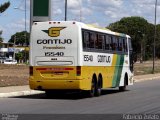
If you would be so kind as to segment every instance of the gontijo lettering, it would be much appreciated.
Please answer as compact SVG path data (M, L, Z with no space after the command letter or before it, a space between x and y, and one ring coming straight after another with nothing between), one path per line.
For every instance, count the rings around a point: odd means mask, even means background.
M38 39L37 42L37 44L71 44L72 42L72 40L70 39L62 39L64 40L58 39Z
M98 55L97 58L98 62L103 62L110 63L111 61L111 57L110 56L102 55Z

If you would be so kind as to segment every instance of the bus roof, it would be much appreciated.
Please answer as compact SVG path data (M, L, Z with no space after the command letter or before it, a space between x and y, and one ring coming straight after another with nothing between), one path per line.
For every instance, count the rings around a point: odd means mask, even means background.
M73 21L49 21L45 22L35 22L35 25L39 23L47 23L48 22L50 24L60 24L58 25L63 24L67 24L67 25L71 24L75 24L82 28L83 29L91 30L95 31L109 34L118 36L130 38L130 36L126 34L122 33L120 33L112 31L109 29L97 26L90 24L86 24L81 22Z

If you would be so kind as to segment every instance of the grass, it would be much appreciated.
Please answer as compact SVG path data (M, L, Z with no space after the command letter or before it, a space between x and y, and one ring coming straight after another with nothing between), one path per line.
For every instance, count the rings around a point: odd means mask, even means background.
M8 65L0 64L0 87L5 86L13 86L24 85L28 85L29 70L29 66L27 65ZM141 75L148 74L152 74L152 65L153 67L152 61L145 61L147 62L139 63L135 63L134 66L134 75ZM160 60L157 60L155 63L155 73L160 73Z
M135 75L139 75L152 74L153 68L153 62L151 61L145 61L147 62L139 63L135 63L134 66L134 73ZM155 73L160 73L160 60L156 60L155 63Z

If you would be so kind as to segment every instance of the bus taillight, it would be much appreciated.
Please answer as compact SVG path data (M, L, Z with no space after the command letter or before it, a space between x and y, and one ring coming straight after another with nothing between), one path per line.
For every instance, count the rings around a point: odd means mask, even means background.
M80 76L81 74L81 66L77 66L76 69L77 76Z
M30 76L33 76L33 67L31 65L29 69Z

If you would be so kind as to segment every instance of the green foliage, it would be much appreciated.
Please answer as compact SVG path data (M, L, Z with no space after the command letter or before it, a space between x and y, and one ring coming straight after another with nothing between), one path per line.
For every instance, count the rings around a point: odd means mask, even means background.
M149 59L152 55L152 51L153 43L152 45L154 38L154 25L147 22L144 18L135 16L136 17L125 17L121 19L121 20L114 23L110 24L107 28L113 31L114 31L127 34L131 36L132 40L132 44L133 48L136 58L136 59L139 58L141 51L141 45L142 43L144 47L143 50L144 52L145 50L144 59ZM160 30L160 25L159 28Z
M156 47L156 55L159 59L160 57L160 51L159 53L160 47L160 24L156 26L157 30L156 28L157 32L156 36L157 34L156 39L156 45L155 43Z
M23 59L24 57L23 53L21 52L15 54L15 59L18 61Z
M3 41L3 38L1 36L0 38L0 43L4 42Z
M10 2L5 2L5 3L0 5L0 13L2 13L10 6ZM0 31L0 45L3 41L3 38L1 37L2 31Z
M25 60L25 56L27 61L29 58L29 51L26 51L24 50L15 54L15 59L18 61L22 61L23 60L24 62L28 62L26 61Z
M29 33L27 31L23 31L21 32L17 32L16 34L12 35L10 40L7 42L14 43L14 40L16 45L24 46L26 42L27 47L29 44Z
M10 6L10 2L5 2L5 3L0 5L0 13L2 13Z

